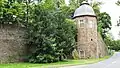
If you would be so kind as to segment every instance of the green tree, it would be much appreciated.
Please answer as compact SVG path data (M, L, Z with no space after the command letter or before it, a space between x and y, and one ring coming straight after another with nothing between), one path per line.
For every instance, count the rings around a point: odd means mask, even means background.
M46 11L46 9L42 8L41 5L35 5L33 9L31 10L30 11L31 15L30 16L30 20L28 25L27 26L27 33L28 45L31 45L36 48L34 50L31 54L29 58L29 61L32 62L37 63L35 62L42 63L53 62L60 61L71 55L72 52L74 48L75 44L75 38L74 38L76 34L75 33L75 27L73 23L73 22L68 19L66 19L66 18L62 12L58 11L50 12L51 11Z
M120 40L113 40L106 38L105 41L109 49L112 50L119 51L120 49Z
M115 3L119 6L120 6L120 0L119 0Z
M0 23L6 24L19 23L23 22L25 14L25 12L23 8L24 8L24 4L21 4L17 2L14 2L14 0L1 0L0 3L1 3L0 6L1 7L0 10L1 10L0 13L0 21L1 19Z
M105 36L106 38L106 33L108 33L108 32L111 28L111 24L112 26L111 21L111 17L109 16L110 15L105 12L101 13L98 15L98 32L100 32L104 40Z
M104 4L102 2L98 2L94 1L96 2L91 3L91 5L93 8L97 16L98 16L99 13L100 15L100 5Z
M86 0L69 0L69 3L71 4L69 4L71 8L75 9L79 7L82 2Z

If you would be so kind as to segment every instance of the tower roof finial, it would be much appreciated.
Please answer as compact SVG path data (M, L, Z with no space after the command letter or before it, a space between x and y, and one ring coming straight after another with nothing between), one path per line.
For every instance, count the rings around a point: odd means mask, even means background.
M83 1L80 6L85 4L90 5L87 1Z
M89 3L85 1L83 2L82 2L81 6L75 10L73 18L79 17L82 16L92 16L96 17L96 15L93 9L89 4Z

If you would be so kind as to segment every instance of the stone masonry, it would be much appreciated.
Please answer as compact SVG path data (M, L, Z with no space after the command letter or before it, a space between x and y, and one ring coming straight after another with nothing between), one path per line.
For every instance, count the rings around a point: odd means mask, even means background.
M97 57L98 56L97 53L98 55L97 51L98 53L97 49L98 51L97 46L98 48L97 43L98 45L97 40L97 25L96 20L97 22L96 17L82 16L84 17L79 17L74 20L79 23L76 23L78 30L77 28L78 32L77 37L78 37L77 42L78 40L77 44L78 44L77 50L78 48L79 57L82 58L88 58ZM92 23L90 23L91 20Z
M24 34L24 29L19 27L20 26L14 25L0 25L0 63L15 62L21 61L23 55L24 56L26 52L26 46L23 44L25 44L24 40L25 41L23 38Z

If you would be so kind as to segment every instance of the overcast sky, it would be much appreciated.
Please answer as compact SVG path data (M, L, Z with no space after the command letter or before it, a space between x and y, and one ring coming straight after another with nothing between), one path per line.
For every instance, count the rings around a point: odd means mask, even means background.
M116 26L117 22L118 18L119 20L120 12L120 6L117 6L115 3L118 1L116 0L98 0L104 2L103 6L102 4L101 7L101 12L107 12L111 17L112 24L112 28L111 31L115 39L119 39L119 38L118 34L120 30L120 27L118 27Z
M118 1L116 0L95 0L98 1L103 2L105 4L101 5L101 10L99 11L103 12L107 12L111 17L112 24L112 28L110 32L111 32L115 39L119 39L118 32L120 31L120 27L118 27L116 26L117 22L118 18L119 20L120 12L120 6L116 6L118 5L114 4ZM68 1L70 0L66 0L67 5L68 3Z

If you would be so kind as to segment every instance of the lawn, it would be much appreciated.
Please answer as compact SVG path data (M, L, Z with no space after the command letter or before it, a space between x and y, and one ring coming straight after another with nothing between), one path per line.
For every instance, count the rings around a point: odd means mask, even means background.
M69 60L61 62L52 63L44 64L40 64L26 63L14 63L4 64L0 64L0 68L47 68L52 67L57 68L62 66L73 65L81 65L94 63L104 60L110 57L103 57L105 58L95 59L88 59L84 60L86 59L78 60Z

